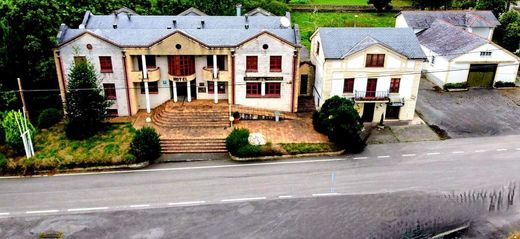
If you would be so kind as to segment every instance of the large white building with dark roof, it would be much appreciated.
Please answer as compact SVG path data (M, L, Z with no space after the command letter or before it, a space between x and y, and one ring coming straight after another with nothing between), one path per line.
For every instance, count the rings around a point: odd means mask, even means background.
M274 111L295 112L297 108L299 77L300 33L297 25L291 25L290 16L266 16L261 14L253 16L209 16L196 9L190 9L177 16L141 16L128 9L121 9L110 15L95 15L87 11L82 22L76 29L62 24L57 38L59 42L54 50L56 67L63 100L65 93L69 71L75 62L86 60L90 61L97 71L108 98L115 101L108 113L114 115L124 116L136 114L138 110L154 108L170 100L190 102L196 99L205 99L217 102L225 101L229 104Z

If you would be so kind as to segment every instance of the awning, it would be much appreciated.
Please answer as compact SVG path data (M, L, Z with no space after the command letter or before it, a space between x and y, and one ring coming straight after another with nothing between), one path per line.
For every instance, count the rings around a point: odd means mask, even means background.
M388 105L393 106L404 106L404 99L398 96L389 96L389 100Z

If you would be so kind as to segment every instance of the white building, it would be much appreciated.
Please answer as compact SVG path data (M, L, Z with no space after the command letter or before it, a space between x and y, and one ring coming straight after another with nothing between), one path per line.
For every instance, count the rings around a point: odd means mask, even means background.
M387 120L413 120L417 96L423 62L426 58L413 31L408 28L320 28L311 36L311 61L316 66L314 89L313 93L318 109L325 101L335 95L354 99L356 108L365 122L378 122L382 116Z
M467 82L469 86L476 87L491 87L497 82L515 82L519 66L519 58L510 52L489 40L473 33L468 32L443 20L435 20L428 29L418 33L417 35L422 48L428 57L429 63L425 65L426 75L429 80L441 87L448 83L462 83Z

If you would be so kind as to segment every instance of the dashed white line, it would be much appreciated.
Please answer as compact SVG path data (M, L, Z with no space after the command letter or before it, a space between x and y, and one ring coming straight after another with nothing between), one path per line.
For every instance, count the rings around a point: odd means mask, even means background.
M502 148L501 149L497 149L495 150L499 152L502 151L507 151L507 149Z
M189 201L185 202L181 202L169 203L166 205L173 206L177 206L190 205L203 204L207 202L205 201Z
M382 156L377 156L377 158L390 158L390 156L389 155L386 155Z
M427 155L439 155L442 153L438 152L431 152L429 153L425 154Z
M475 150L475 153L481 153L486 152L486 150Z
M146 207L150 207L150 205L148 204L141 204L137 205L130 205L130 208L135 208Z
M58 210L39 210L35 211L26 211L26 214L33 214L48 213L56 213L60 211Z
M516 148L517 151L520 151L520 148Z
M339 193L320 193L316 194L312 194L312 196L316 197L325 196L330 196L339 195Z
M416 154L402 154L402 157L412 157L416 156Z
M265 197L254 197L250 198L242 198L228 199L224 199L220 201L222 202L236 202L243 201L260 200L264 200L267 198Z
M353 159L357 160L362 159L366 159L369 157L354 157Z
M67 209L68 212L74 212L87 211L102 210L106 210L109 208L107 207L94 207L90 208L79 208Z
M11 214L8 212L2 212L4 213L0 213L0 216L7 216Z
M293 196L289 195L281 195L283 196L278 196L278 198L282 199L293 198Z
M466 152L462 151L453 151L452 154L463 154Z

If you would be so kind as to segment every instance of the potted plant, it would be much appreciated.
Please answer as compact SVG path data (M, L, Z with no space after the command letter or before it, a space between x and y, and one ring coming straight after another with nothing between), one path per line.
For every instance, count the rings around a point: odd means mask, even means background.
M234 111L236 112L233 112L232 117L233 115L233 123L236 124L240 121L240 113L238 111Z

